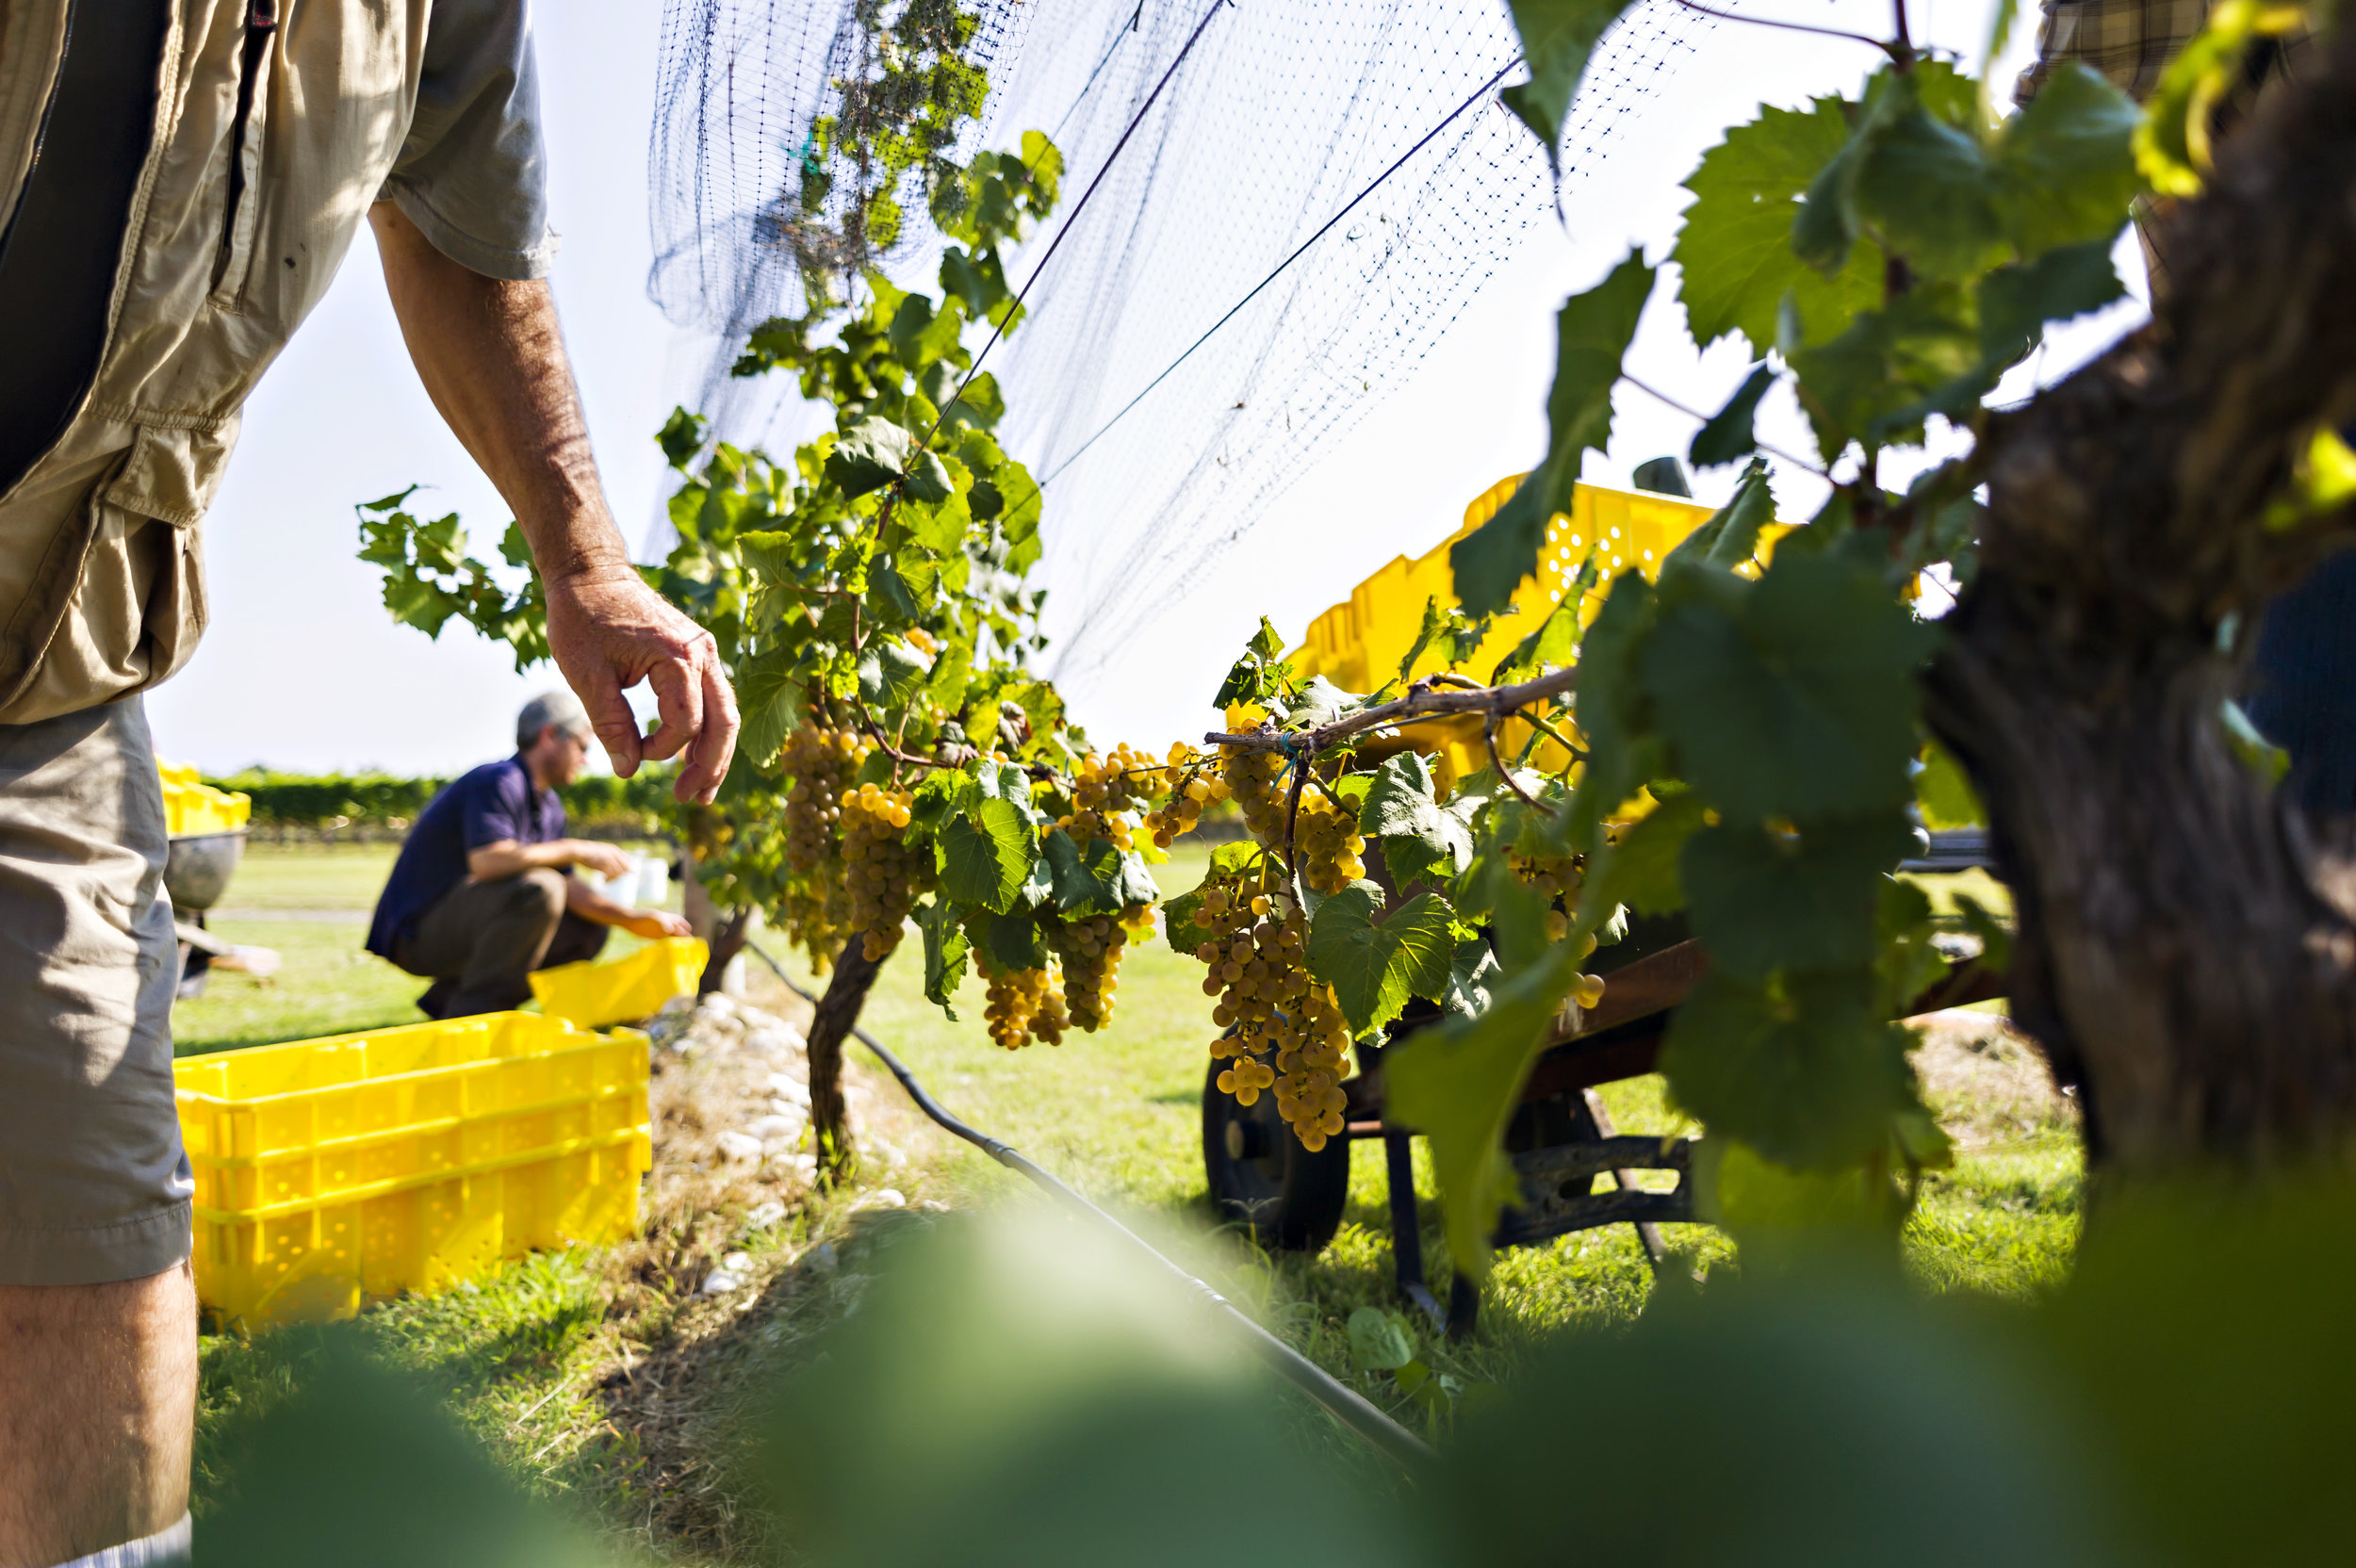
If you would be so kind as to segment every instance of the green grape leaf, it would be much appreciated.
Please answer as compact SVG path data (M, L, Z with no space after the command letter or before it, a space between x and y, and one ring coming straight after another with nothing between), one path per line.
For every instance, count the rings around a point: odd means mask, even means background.
M1824 455L1832 461L1853 438L1880 443L1919 438L1922 418L1931 412L1961 416L1974 408L1995 380L1984 362L1973 296L1954 283L1925 283L1898 297L1887 309L1863 312L1841 335L1820 346L1794 351L1789 357Z
M909 465L907 475L906 493L911 499L935 506L948 499L955 492L954 481L947 466L939 455L929 450L918 450Z
M1028 879L1038 845L1034 835L1015 803L996 796L981 799L971 810L950 817L935 833L941 885L947 897L997 913L1008 912Z
M1470 615L1494 614L1508 606L1520 580L1534 577L1548 518L1571 508L1584 451L1606 449L1611 439L1613 390L1620 378L1622 363L1654 284L1656 272L1633 250L1597 286L1569 299L1557 317L1558 367L1547 402L1550 434L1548 454L1494 517L1450 548L1449 561L1457 597Z
M1887 71L1875 77L1873 94L1848 169L1848 199L1860 221L1873 227L1887 249L1904 256L1918 276L1960 280L1982 270L2000 254L2004 237L1994 197L1998 175L1970 125L1952 122L1925 103L1925 78L1938 74L1943 86L1956 79L1943 62L1923 61L1911 72ZM1976 101L1966 100L1961 108L1975 115Z
M1755 459L1741 480L1728 502L1667 553L1662 569L1668 570L1671 564L1717 565L1730 569L1750 560L1756 551L1759 531L1773 518L1774 499L1765 462Z
M1757 449L1755 423L1758 405L1775 382L1775 372L1764 363L1757 365L1724 407L1697 432L1689 449L1689 461L1697 467L1721 466L1751 455Z
M1877 896L1873 964L1880 985L1878 1012L1885 1017L1906 1017L1924 991L1946 975L1950 965L1934 944L1935 916L1928 895L1916 884L1890 876L1873 878Z
M1579 973L1568 944L1557 944L1539 961L1494 986L1488 1008L1476 1017L1450 1017L1385 1053L1386 1124L1423 1133L1429 1136L1452 1259L1460 1271L1476 1280L1487 1274L1491 1240L1502 1204L1518 1192L1513 1168L1502 1151L1503 1137L1529 1069Z
M1694 343L1703 349L1727 334L1740 332L1759 354L1778 344L1777 313L1790 295L1806 342L1821 341L1843 331L1855 314L1881 303L1885 284L1884 254L1871 239L1855 242L1839 270L1828 276L1805 264L1793 250L1792 237L1801 200L1826 166L1841 155L1851 138L1846 104L1839 97L1824 97L1803 112L1764 106L1758 120L1730 131L1683 183L1694 197L1671 256L1680 268L1679 294Z
M741 671L736 681L741 721L739 753L749 765L766 768L777 756L788 734L800 723L803 706L803 686L793 678L794 661L788 649L774 649L754 659Z
M1352 1313L1346 1325L1353 1365L1363 1370L1395 1371L1415 1361L1414 1339L1405 1323L1393 1312L1375 1306L1361 1306Z
M911 821L908 832L912 839L936 837L944 824L953 816L968 811L983 798L976 779L964 772L941 768L928 773L913 789L910 807Z
M1743 979L1763 980L1775 970L1841 970L1866 967L1873 960L1878 887L1913 842L1903 818L1894 811L1870 818L1811 821L1799 836L1771 832L1761 826L1729 821L1694 832L1683 850L1681 873L1693 932L1710 953L1713 967Z
M1657 625L1658 608L1653 587L1637 572L1618 576L1581 645L1576 718L1589 743L1589 757L1570 810L1563 815L1570 846L1582 850L1596 846L1599 825L1646 781L1661 773L1662 748L1653 733L1649 701L1640 671L1640 658Z
M1485 938L1462 939L1456 946L1448 993L1439 1000L1444 1012L1451 1017L1475 1018L1490 1007L1494 989L1504 973Z
M2002 128L1994 145L1998 208L2005 234L2025 262L2056 248L2112 239L2125 220L2129 203L2143 189L2133 143L2143 115L2124 93L2085 64L2070 60L2054 70L2033 99Z
M1416 752L1405 751L1387 759L1373 776L1359 812L1360 832L1368 837L1380 837L1385 860L1396 882L1401 885L1439 866L1443 874L1452 876L1468 865L1472 851L1471 834L1461 818L1438 806L1434 797L1434 782L1428 760Z
M1084 852L1068 834L1057 828L1044 835L1043 847L1052 896L1058 910L1067 915L1116 914L1131 904L1155 903L1160 894L1141 858L1132 852L1123 852L1108 840L1095 839Z
M703 447L708 436L709 423L703 416L690 413L682 406L675 406L674 411L657 434L657 440L668 465L683 471L685 466ZM409 493L404 491L401 497L391 498L396 503Z
M1889 1147L1896 1118L1919 1108L1905 1054L1912 1037L1873 1014L1873 975L1869 969L1775 976L1765 982L1743 980L1714 967L1674 1013L1659 1062L1677 1105L1706 1123L1712 1134L1736 1137L1779 1164L1801 1170L1832 1170L1857 1165Z
M825 463L825 473L849 498L864 495L891 484L905 473L912 440L906 429L888 419L873 416L862 419L843 434Z
M1194 923L1206 885L1214 879L1250 871L1266 854L1254 841L1239 841L1215 846L1202 884L1162 904L1165 939L1172 951L1191 958L1202 942L1210 939L1209 928Z
M1924 826L1936 830L1962 828L1985 825L1986 813L1967 775L1951 752L1935 741L1925 741L1921 755L1922 766L1914 776L1914 794Z
M1744 821L1863 815L1901 806L1909 797L1908 764L1915 751L1916 674L1938 636L1894 601L1872 564L1845 554L1787 552L1756 583L1721 574L1672 573L1671 581L1696 589L1664 604L1642 655L1643 680L1687 777L1726 816Z
M1550 167L1557 168L1564 120L1597 40L1627 8L1632 0L1510 0L1510 7L1530 74L1530 81L1504 90L1500 100L1538 136L1546 150Z
M923 687L930 664L916 649L896 638L880 637L871 641L858 662L859 694L862 699L885 717L894 717L912 701Z
M1688 901L1679 867L1688 841L1703 825L1704 809L1700 797L1690 790L1669 794L1627 830L1612 848L1596 895L1605 903L1624 905L1645 916L1666 914L1683 907Z
M977 948L986 955L994 968L1002 972L1046 967L1050 957L1039 925L1029 913L1018 910L1006 912L982 911L973 916L971 926Z
M1412 680L1415 664L1440 635L1449 629L1451 617L1461 622L1463 613L1452 607L1444 610L1438 595L1429 596L1415 637L1399 662L1398 678L1402 684Z
M952 1004L955 993L964 980L969 965L969 940L961 923L968 911L944 899L936 899L919 907L915 917L924 939L924 983L926 999L942 1007L949 1020L957 1021Z
M2052 248L2033 262L1999 268L1987 274L1979 286L1980 370L1971 385L1991 384L2002 369L2021 360L2035 348L2047 322L2070 318L2101 308L2125 296L2111 258L2111 241L2106 237L2086 243Z
M1453 912L1445 898L1427 892L1409 900L1378 924L1373 918L1383 906L1382 890L1372 882L1359 881L1323 899L1312 918L1307 955L1313 975L1330 984L1353 1034L1362 1036L1395 1020L1413 997L1444 997L1451 984L1455 947Z
M1579 596L1574 593L1554 606L1534 630L1520 641L1491 673L1491 685L1514 684L1570 664L1576 656L1580 631L1579 621Z

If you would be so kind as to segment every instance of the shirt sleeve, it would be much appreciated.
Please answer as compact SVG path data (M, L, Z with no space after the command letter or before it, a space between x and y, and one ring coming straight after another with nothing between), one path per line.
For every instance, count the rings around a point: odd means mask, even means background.
M544 277L549 270L560 239L548 225L546 194L546 155L528 0L432 0L416 114L383 190L445 255L483 275L513 281Z
M460 801L459 820L463 848L468 853L505 840L527 845L536 841L529 829L528 810L529 785L521 779L520 769L501 767L480 774L467 784L467 794Z

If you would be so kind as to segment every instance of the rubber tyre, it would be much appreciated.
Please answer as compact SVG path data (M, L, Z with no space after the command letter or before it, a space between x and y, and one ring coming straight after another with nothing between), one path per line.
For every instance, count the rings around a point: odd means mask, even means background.
M1314 1153L1305 1149L1280 1117L1272 1093L1263 1092L1252 1107L1241 1106L1216 1083L1225 1062L1214 1058L1204 1086L1202 1120L1206 1175L1213 1201L1223 1219L1246 1225L1258 1245L1267 1250L1317 1253L1333 1239L1343 1217L1350 1177L1350 1140L1336 1137ZM1245 1152L1238 1158L1230 1140L1230 1128Z

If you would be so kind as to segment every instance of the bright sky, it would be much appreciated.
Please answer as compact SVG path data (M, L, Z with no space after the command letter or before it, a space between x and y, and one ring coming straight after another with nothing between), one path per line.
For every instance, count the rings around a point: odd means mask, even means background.
M556 680L548 667L518 678L503 653L455 627L434 644L384 614L377 572L357 561L353 504L418 482L432 487L417 503L462 513L487 556L510 515L440 421L411 371L365 231L328 297L249 402L241 443L205 531L214 622L190 668L149 699L160 752L218 773L256 762L286 769L451 773L500 753L520 703ZM1187 604L1177 605L1122 662L1068 694L1094 736L1161 746L1211 719L1207 698L1262 612L1289 636L1395 554L1419 554L1457 527L1466 501L1544 452L1544 400L1552 371L1552 314L1567 292L1590 286L1635 242L1661 260L1685 195L1675 188L1724 126L1751 117L1760 100L1787 106L1857 83L1878 57L1859 44L1722 23L1571 205L1569 235L1550 230L1496 275L1409 384L1333 446ZM654 516L663 468L651 438L683 384L672 330L646 298L646 156L660 0L604 0L597 6L540 6L536 23L551 147L553 218L565 241L553 279L613 507L634 545ZM1628 368L1688 406L1713 411L1742 377L1744 356L1729 343L1696 357L1666 286L1642 326ZM1587 462L1587 480L1622 485L1638 461L1686 449L1694 422L1624 385L1611 450ZM1917 1L1915 34L1977 60L1988 37L1985 0ZM2080 360L2135 318L2133 303L2076 324L2001 397ZM1750 0L1757 12L1872 31L1888 27L1886 8L1864 0ZM1795 451L1808 446L1795 411L1769 406L1761 434ZM1813 510L1816 481L1796 472L1777 480L1787 516ZM1701 498L1721 500L1736 469L1699 478ZM2002 81L2025 59L2025 37L2008 50Z

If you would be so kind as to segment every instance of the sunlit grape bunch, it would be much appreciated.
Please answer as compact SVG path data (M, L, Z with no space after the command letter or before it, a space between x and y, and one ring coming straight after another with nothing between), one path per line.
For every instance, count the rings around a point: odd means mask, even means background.
M1238 879L1211 886L1202 899L1195 920L1203 935L1195 956L1210 968L1203 988L1217 999L1212 1021L1228 1032L1211 1044L1213 1054L1234 1059L1220 1074L1219 1086L1249 1106L1263 1089L1274 1088L1280 1113L1312 1152L1343 1130L1341 1082L1349 1030L1329 987L1313 979L1306 969L1306 921L1289 900Z
M1285 825L1285 791L1283 780L1288 765L1282 753L1224 745L1221 749L1222 776L1252 835L1264 843L1281 842Z
M934 868L930 854L906 847L900 837L910 822L912 797L908 792L882 789L869 782L843 792L839 800L843 826L843 852L852 929L864 933L865 955L871 962L886 957L901 941L906 921L917 899L932 888Z
M1366 874L1360 855L1366 846L1354 815L1315 786L1303 791L1295 825L1295 841L1301 855L1303 878L1312 890L1327 895L1337 892Z
M1180 741L1170 747L1154 793L1167 797L1164 804L1148 812L1143 825L1158 848L1168 849L1175 839L1197 827L1203 808L1230 797L1231 790L1224 778L1205 774L1210 756Z
M1141 904L1128 906L1119 919L1103 915L1077 920L1050 922L1045 936L1061 961L1064 998L1072 1023L1086 1032L1096 1032L1111 1021L1120 958L1133 933L1150 925L1150 909Z
M1055 975L1051 968L1033 968L988 974L985 1017L992 1041L1008 1051L1017 1050L1035 1040L1057 1046L1068 1022L1061 998L1055 992Z
M786 858L789 869L804 877L830 869L839 854L840 802L862 762L868 749L854 731L842 728L801 727L788 734L778 766L794 779L786 806L787 825Z
M1108 756L1090 755L1083 759L1073 774L1072 812L1058 819L1058 825L1083 848L1097 839L1107 839L1125 851L1134 847L1131 812L1154 794L1163 771L1149 755L1122 743Z

